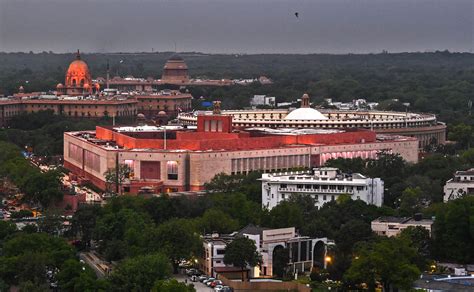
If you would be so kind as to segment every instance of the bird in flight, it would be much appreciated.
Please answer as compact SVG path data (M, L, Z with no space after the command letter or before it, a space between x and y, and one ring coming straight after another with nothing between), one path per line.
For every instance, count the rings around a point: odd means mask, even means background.
M300 13L296 12L294 13L296 18L299 18L299 14Z

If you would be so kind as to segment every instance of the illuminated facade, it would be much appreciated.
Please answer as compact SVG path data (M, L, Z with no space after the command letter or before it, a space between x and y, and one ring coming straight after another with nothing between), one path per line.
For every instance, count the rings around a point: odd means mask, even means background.
M133 171L130 179L123 187L124 192L138 193L144 188L157 192L195 191L204 189L204 184L212 179L217 173L244 174L254 171L282 171L298 167L312 168L323 165L328 159L340 157L377 158L377 153L384 150L399 154L408 162L417 162L417 139L406 137L377 137L376 133L365 130L344 131L340 130L291 130L249 129L237 131L232 126L232 117L223 115L198 116L198 127L164 126L118 127L114 128L96 127L96 131L74 132L64 134L64 165L80 177L91 181L100 188L105 188L105 172L118 164L128 164Z
M91 75L88 66L81 58L79 50L78 49L76 56L76 60L71 62L66 73L64 85L60 83L56 86L57 94L60 95L78 96L79 95L88 95L99 92L100 87L98 83L93 83Z
M299 109L291 110L286 109L266 110L259 109L253 110L225 110L221 113L232 116L234 126L243 128L254 127L281 128L289 128L308 129L312 128L323 129L339 129L362 128L373 130L379 134L398 135L418 138L420 149L430 144L444 144L446 140L446 125L438 121L434 114L395 112L379 111L375 111L318 110L310 108L303 97L302 102L306 102ZM195 125L197 122L197 115L202 114L210 114L210 112L195 112L193 113L179 113L178 118L179 122L184 125Z

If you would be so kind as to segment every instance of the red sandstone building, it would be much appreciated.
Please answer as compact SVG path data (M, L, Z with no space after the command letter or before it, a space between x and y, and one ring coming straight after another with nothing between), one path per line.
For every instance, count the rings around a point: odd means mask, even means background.
M211 180L218 173L236 174L259 170L264 171L282 171L298 167L316 167L324 164L328 159L340 157L351 158L355 157L376 158L378 152L384 150L399 154L409 162L417 162L417 139L397 136L377 137L375 132L364 130L325 130L305 129L281 130L262 128L239 130L232 128L232 116L216 115L198 116L198 127L161 127L149 126L127 127L96 127L96 131L69 132L64 134L64 166L83 179L89 180L102 189L106 187L104 173L120 164L127 164L132 170L130 177L122 186L124 192L137 193L144 189L151 190L155 193L194 190L202 190L205 183Z

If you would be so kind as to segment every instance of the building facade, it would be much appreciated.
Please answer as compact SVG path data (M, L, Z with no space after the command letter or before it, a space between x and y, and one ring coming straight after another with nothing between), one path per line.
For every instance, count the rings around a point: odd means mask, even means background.
M243 128L254 127L279 128L292 128L305 129L309 128L324 129L340 129L363 128L372 130L380 134L405 136L417 138L419 142L419 148L422 149L426 146L432 144L444 144L446 140L446 125L438 121L435 115L422 113L391 112L372 110L317 110L309 107L309 98L306 93L301 100L302 104L300 108L296 109L284 109L266 110L262 109L246 110L226 110L221 113L232 116L234 126ZM202 114L209 114L209 112L184 113L178 115L179 122L184 125L195 125L197 122L197 115Z
M204 236L203 243L203 257L199 259L199 266L202 271L208 275L216 277L220 271L229 266L224 263L225 250L226 246L236 238L241 237L246 237L254 241L258 252L261 256L262 262L259 266L253 267L248 267L252 278L266 277L266 278L275 276L274 271L274 255L280 249L288 252L289 263L286 270L290 274L311 272L312 266L323 267L328 245L333 245L334 243L326 238L312 238L298 235L294 227L274 229L264 228L252 225L248 225L241 230L230 234L218 235L220 234L212 234Z
M432 226L434 221L430 219L422 219L421 214L418 214L413 217L380 217L376 219L371 222L371 227L372 231L381 236L389 236L387 237L397 236L403 230L409 227L415 227L420 226L428 230L431 236Z
M456 171L453 178L447 181L444 187L444 194L443 201L445 202L456 199L465 195L470 195L474 194L474 168L464 171Z
M379 207L383 205L384 183L380 178L368 178L358 173L348 174L342 173L336 168L325 168L316 168L311 172L264 173L261 178L262 184L262 208L272 209L281 202L289 199L291 196L298 195L311 197L315 201L315 205L319 208L328 202L336 200L341 195L345 194L350 196L354 200L362 200L368 204L372 204Z
M100 188L105 189L105 171L115 168L117 164L127 164L132 170L129 182L123 186L125 192L138 193L141 187L153 188L156 192L196 191L204 189L204 184L220 173L231 174L244 174L254 171L274 172L300 168L312 168L322 166L328 159L341 157L348 158L376 158L380 150L400 154L406 161L417 162L417 139L402 137L391 137L381 140L374 132L363 130L344 131L340 130L285 130L257 129L237 130L232 127L232 117L223 115L207 115L199 117L198 127L162 126L96 127L96 131L69 132L64 134L64 161L66 167L81 177L90 180Z

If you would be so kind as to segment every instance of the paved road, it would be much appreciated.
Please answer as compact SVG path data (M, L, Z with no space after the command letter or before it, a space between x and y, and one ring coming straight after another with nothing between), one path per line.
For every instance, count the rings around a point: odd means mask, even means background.
M197 292L208 292L215 291L200 282L191 282L189 278L184 275L173 275L174 278L181 282L185 282L186 278L189 285L190 284L194 284L194 286Z

